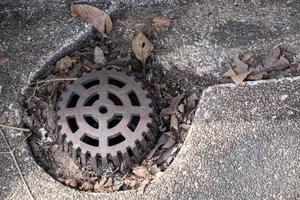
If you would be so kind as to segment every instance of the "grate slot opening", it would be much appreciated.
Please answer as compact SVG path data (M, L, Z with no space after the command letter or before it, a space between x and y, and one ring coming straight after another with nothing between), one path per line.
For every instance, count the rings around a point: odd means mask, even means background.
M108 129L114 128L117 124L118 125L123 118L123 116L121 115L114 115L109 121L108 119L108 124L107 125Z
M132 116L127 126L133 133L136 129L140 121L140 116Z
M97 79L92 80L94 79L90 80L89 80L84 83L82 83L82 86L86 88L87 89L91 88L92 87L100 84L100 81Z
M71 108L76 107L78 101L80 97L75 93L73 93L70 98L67 104L67 108Z
M125 141L125 137L120 133L119 133L115 134L115 135L108 138L108 146L113 146L119 144L124 141Z
M90 137L85 133L80 139L81 141L89 145L97 147L99 146L99 141L100 140L96 139Z
M135 95L135 91L134 93L133 91L129 93L128 96L131 102L132 106L140 106L140 103L138 98L136 94Z
M122 101L115 95L111 93L108 93L108 98L116 105L123 105Z
M99 94L95 94L97 95L94 95L89 98L88 99L84 104L84 106L92 106L98 99L99 101Z
M98 121L97 121L91 116L84 116L85 121L91 126L96 129L100 128L99 127L99 125Z
M69 127L73 134L74 133L79 129L79 128L77 124L77 122L75 118L76 117L67 117L67 122Z
M125 83L121 81L114 78L112 78L110 77L108 81L109 84L116 86L120 88L123 88L125 85Z

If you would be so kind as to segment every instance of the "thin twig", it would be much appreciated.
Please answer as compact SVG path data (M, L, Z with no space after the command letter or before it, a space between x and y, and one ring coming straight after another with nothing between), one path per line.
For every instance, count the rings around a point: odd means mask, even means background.
M35 200L35 199L26 181L25 180L25 179L22 173L16 158L13 151L10 146L2 130L0 128L0 132L2 136L3 137L6 144L13 159L17 169L21 177L22 181L25 186L28 193L33 200Z
M13 152L18 149L23 142L28 138L31 136L32 132L30 132L17 146L13 148L12 152L13 150Z
M22 131L26 132L30 132L30 129L22 128L11 126L0 124L0 127L10 129Z
M79 78L58 78L54 79L50 79L37 81L34 83L30 84L30 86L42 83L45 83L59 81L69 81L76 80Z
M285 108L287 108L294 111L299 112L300 112L300 110L297 109L286 105L284 106L282 106L277 109L274 113L275 114L279 111Z

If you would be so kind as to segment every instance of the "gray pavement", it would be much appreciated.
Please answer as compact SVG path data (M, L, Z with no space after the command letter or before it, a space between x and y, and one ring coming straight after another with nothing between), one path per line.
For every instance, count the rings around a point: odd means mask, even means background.
M28 186L36 199L233 199L276 199L280 198L295 199L300 197L299 123L300 109L299 96L300 78L287 78L279 80L262 81L251 83L245 83L238 87L232 84L212 86L204 90L192 128L181 150L172 165L159 177L153 180L143 195L130 191L107 194L96 194L76 191L64 186L45 173L35 162L26 143L15 153ZM290 52L290 56L299 58L299 1L271 1L267 3L257 0L240 2L234 1L163 1L89 1L117 16L113 19L115 26L112 36L117 36L129 44L135 32L145 25L142 19L164 13L169 15L174 20L170 31L154 38L155 44L165 50L155 55L155 61L168 69L176 67L182 70L195 72L201 77L220 77L225 67L234 54L249 51L256 53L264 52L275 44L282 43ZM0 55L10 56L10 64L0 66L0 114L8 118L8 124L17 126L20 122L20 108L14 97L26 87L33 78L46 70L50 63L76 46L91 34L91 28L83 23L71 18L67 11L71 1L55 0L57 1L40 0L36 2L4 0L0 2L0 48ZM10 156L0 154L0 199L30 199ZM3 129L12 148L25 137L20 132ZM5 152L7 148L1 137L0 150ZM125 14L118 17L121 11Z

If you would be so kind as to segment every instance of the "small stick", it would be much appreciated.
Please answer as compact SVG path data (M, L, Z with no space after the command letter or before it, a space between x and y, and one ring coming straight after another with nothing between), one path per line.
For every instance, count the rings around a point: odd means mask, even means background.
M6 125L0 124L0 127L10 129L22 131L26 132L30 132L31 130L30 129L15 127Z
M32 132L26 136L16 147L14 147L12 151L15 152L13 151L17 150L24 141L31 136Z
M53 79L41 80L34 83L30 84L30 86L42 83L46 83L58 81L69 81L76 80L79 78L55 78L57 79Z
M9 152L11 155L13 159L19 173L21 177L22 181L24 184L28 193L33 200L35 200L35 199L32 193L29 188L28 184L27 184L23 175L20 168L16 158L13 151L12 150L2 130L0 128L0 132L1 134L4 139L5 143L6 143L9 150Z

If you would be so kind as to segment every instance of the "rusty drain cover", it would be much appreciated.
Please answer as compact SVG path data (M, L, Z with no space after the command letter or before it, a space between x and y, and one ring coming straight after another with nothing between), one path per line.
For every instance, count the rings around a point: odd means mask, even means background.
M151 101L147 96L147 91L142 88L142 84L136 81L134 77L128 75L124 72L118 71L114 69L109 70L103 69L85 74L80 78L67 86L60 99L57 104L58 123L60 130L60 141L62 145L62 149L70 153L74 160L79 161L84 166L90 166L95 169L99 167L106 168L111 160L115 167L119 167L122 162L130 166L136 162L140 162L143 156L149 152L156 139L155 132L148 127L154 122L150 116L153 111L150 105Z

